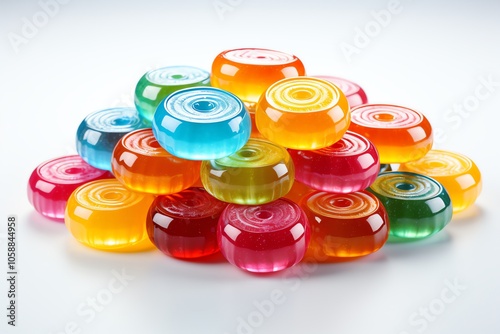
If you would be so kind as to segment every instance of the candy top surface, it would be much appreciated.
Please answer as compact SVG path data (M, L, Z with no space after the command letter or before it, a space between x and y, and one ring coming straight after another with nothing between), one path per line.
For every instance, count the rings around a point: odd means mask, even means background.
M226 121L235 117L245 108L240 99L228 92L220 89L209 87L194 87L177 91L164 100L164 108L168 114L180 120L195 123L210 123Z
M312 211L321 216L339 219L351 219L369 216L379 209L379 202L374 195L367 192L357 192L345 194L337 194L326 192L314 192L305 200L308 208Z
M141 126L141 120L136 109L127 107L118 107L116 108L105 109L89 114L84 120L88 128L98 131L103 132L126 133L136 129Z
M347 131L341 139L332 145L327 147L316 150L314 150L314 153L317 154L329 156L355 156L364 153L368 151L372 145L365 137L361 135L351 131Z
M226 157L215 159L214 163L219 167L236 167L251 168L271 166L281 163L285 157L289 155L287 151L282 147L271 142L265 140L250 138L246 144L238 151Z
M372 128L410 128L422 122L423 118L422 114L414 110L402 106L383 104L371 104L367 105L363 105L356 107L351 110L351 121L359 125Z
M72 155L49 160L39 165L36 170L38 174L44 181L61 184L76 184L95 179L108 173L108 171L95 168L88 164L78 155Z
M202 188L190 188L175 194L161 196L157 198L156 205L157 210L164 215L180 218L202 218L216 215L222 211L227 204L218 200L212 196ZM154 222L161 225L161 222L156 221L161 218L153 218Z
M253 233L272 232L286 229L295 225L303 218L302 212L299 206L287 199L282 198L269 203L255 206L231 204L227 207L224 213L225 217L229 224L241 230ZM300 234L301 236L304 231L303 227Z
M276 65L289 64L299 59L293 55L292 55L279 51L267 49L253 48L243 48L239 49L228 50L221 53L223 57L230 61L243 64L264 66L269 65Z
M74 196L77 201L83 208L74 210L81 216L85 215L85 209L94 209L102 211L108 211L121 209L132 206L140 202L146 196L150 196L138 192L130 191L118 181L115 179L106 179L102 180L94 181L85 184L76 189L74 193Z
M441 184L432 178L422 175L410 172L386 172L381 174L380 174L370 188L377 193L383 196L396 199L415 200L425 200L434 198L444 191Z
M338 86L345 95L348 96L359 93L359 91L363 89L357 84L349 80L337 77L324 75L316 75L312 76L314 77L326 80L331 82Z
M471 159L463 155L452 152L441 150L430 150L425 156L416 161L406 163L405 165L415 172L424 174L433 177L446 176L459 175L464 173L471 169L473 163Z
M122 137L121 142L124 148L128 150L142 155L155 156L171 156L171 154L164 149L160 145L154 136L151 128L145 128L147 129L142 129L131 132Z
M149 81L155 84L162 86L171 86L188 85L200 82L209 79L210 73L204 70L195 67L189 66L169 66L161 68L152 70L146 73L145 76Z
M328 81L310 77L294 77L282 79L270 86L266 91L266 98L268 102L272 107L281 111L299 113L309 113L322 111L330 109L336 106L342 93L337 86ZM341 117L339 114L339 119L343 117L343 112Z

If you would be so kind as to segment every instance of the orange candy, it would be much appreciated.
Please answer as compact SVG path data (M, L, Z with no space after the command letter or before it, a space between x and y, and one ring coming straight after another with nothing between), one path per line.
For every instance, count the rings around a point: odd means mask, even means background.
M310 77L285 78L270 86L258 101L256 112L256 125L263 137L287 148L310 150L323 148L331 145L340 139L348 129L350 121L349 105L344 93L336 86L328 81Z
M402 106L383 104L365 104L352 109L351 112L351 122L349 130L356 132L364 136L372 142L378 150L381 164L402 163L417 160L422 157L432 148L433 138L431 125L425 116L418 112Z
M442 150L431 150L421 159L401 165L399 170L417 173L429 176L441 183L448 193L451 199L454 213L462 211L474 203L482 190L482 181L481 174L476 164L469 158L464 155Z
M152 130L149 128L134 131L124 136L117 144L113 152L112 165L112 171L116 178L128 188L135 191L157 194L170 194L179 192L191 186L199 179L201 162L200 161L188 160L174 156L161 147L153 134Z

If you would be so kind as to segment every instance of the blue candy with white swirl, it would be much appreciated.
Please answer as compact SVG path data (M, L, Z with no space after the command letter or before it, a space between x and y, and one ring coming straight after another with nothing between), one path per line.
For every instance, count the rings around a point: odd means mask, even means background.
M250 137L251 129L251 120L248 112L239 98L228 92L220 89L209 87L194 87L175 92L162 101L158 107L153 119L153 132L160 145L173 155L181 158L193 160L207 160L221 158L232 154L244 146Z
M116 107L102 110L89 114L80 124L77 131L76 140L76 146L78 154L89 164L96 168L111 171L111 161L113 149L118 141L126 134L132 131L145 127L136 109L128 107Z

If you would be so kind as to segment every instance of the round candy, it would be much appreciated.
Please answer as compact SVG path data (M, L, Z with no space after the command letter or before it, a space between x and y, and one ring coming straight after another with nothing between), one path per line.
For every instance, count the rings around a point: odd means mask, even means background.
M432 128L429 122L425 116L418 112L408 108L400 106L384 104L369 104L356 107L351 110L351 123L349 129L362 135L369 139L377 148L381 164L400 163L416 160L422 157L431 149L433 142Z
M248 206L229 204L223 212L219 220L217 236L220 249L224 257L232 264L242 269L252 272L273 272L288 268L298 263L304 256L310 240L310 227L304 212L298 205L287 199L279 199L270 203L256 206Z
M445 189L440 183L433 179L423 175L407 172L385 172L380 175L371 186L368 190L377 196L386 209L389 217L390 227L390 235L401 238L412 239L428 237L440 231L451 221L452 215L452 209L450 197Z
M63 220L67 201L73 191L78 187L83 184L94 180L114 177L108 171L97 169L89 165L78 155L60 157L46 161L35 168L29 178L27 190L29 202L39 213L46 217L57 220Z
M389 227L387 213L384 207L374 195L366 191L355 192L346 194L336 194L318 191L308 195L301 203L301 206L306 213L311 226L311 241L308 252L317 258L332 257L356 257L370 254L380 249L388 239Z
M153 246L149 240L146 229L146 218L149 207L154 199L153 195L133 192L124 187L121 183L114 179L89 182L76 189L69 198L65 216L65 222L68 229L78 241L90 247L104 250L123 251L137 251L150 248Z
M153 132L161 146L174 155L185 159L200 160L206 160L220 158L232 154L242 147L250 137L251 129L251 122L250 117L243 104L237 97L230 93L219 89L208 87L197 87L175 92L163 101L158 108L153 121Z
M190 188L175 194L158 196L150 207L147 219L147 228L149 237L159 250L167 255L178 258L196 258L219 252L216 230L219 218L226 204L209 195L203 188Z
M243 48L224 51L217 55L212 64L212 70L211 83L213 87L217 87L223 89L232 93L239 97L247 106L252 113L255 109L255 105L258 101L260 97L269 86L279 80L289 77L304 76L305 72L304 66L298 57L293 55L274 50L253 48Z
M401 165L399 169L400 170L423 174L431 177L442 184L450 195L454 213L462 211L474 203L482 190L482 180L480 171L474 162L469 158L464 155L442 150L431 150L421 159Z
M134 100L136 107L146 124L150 125L156 110L161 101L169 95L178 90L191 87L202 86L210 86L210 73L204 70L195 67L187 66L169 66L149 71L141 77L136 86Z
M111 160L114 147L123 135L132 131L145 127L141 120L137 111L135 108L121 107L117 107L98 111L90 114L83 120L77 130L76 143L76 148L79 155L89 164L97 168L111 171Z
M264 137L287 148L308 150L324 148L331 145L340 139L348 129L350 121L349 105L345 96L338 87L328 81L310 77L295 77L281 80L270 86L259 100L256 112L256 124L259 131Z
M334 144L328 147L316 150L296 150L288 149L296 168L296 179L314 189L330 192L339 193L345 193L354 192L365 189L373 183L379 172L380 165L377 151L373 144L364 137L356 133L348 131L341 139Z
M340 89L345 95L349 103L350 109L360 105L368 103L368 99L365 92L358 84L343 78L335 77L333 76L317 75L312 77L314 77L330 81L331 82L340 88Z
M206 190L215 197L225 202L250 205L261 204L273 201L285 195L291 189L294 179L294 166L289 154L284 148L268 141L251 138L244 147L232 155L222 158L203 162L201 168L201 180Z
M134 131L123 136L116 146L113 152L112 165L112 171L116 178L128 188L135 191L157 194L168 194L175 193L188 188L196 182L199 176L201 162L197 161L187 160L174 156L162 148L154 136L152 130L149 128Z

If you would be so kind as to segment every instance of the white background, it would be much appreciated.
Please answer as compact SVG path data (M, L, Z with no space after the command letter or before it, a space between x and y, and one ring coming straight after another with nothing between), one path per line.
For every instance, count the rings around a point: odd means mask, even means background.
M238 333L262 333L499 333L500 290L498 201L500 197L498 171L498 135L500 92L500 1L401 1L383 26L375 21L376 12L388 13L388 1L272 1L257 0L135 1L73 1L50 8L50 18L38 1L0 0L0 125L2 174L0 192L0 268L5 268L7 254L5 238L7 214L18 215L18 327L6 326L7 284L0 274L0 333ZM156 251L133 254L99 252L76 243L63 225L37 215L27 201L26 184L31 171L42 161L75 152L74 138L78 124L90 112L118 105L131 105L135 83L145 71L167 65L192 65L210 70L212 60L222 50L238 47L264 47L292 53L303 59L308 74L331 74L351 79L364 87L371 102L403 104L426 114L436 130L436 146L463 153L477 162L483 174L484 190L475 206L457 216L441 233L425 241L406 244L387 244L379 252L356 261L308 266L299 265L295 270L261 276L248 274L229 265L219 255L204 262L187 262L169 258ZM122 270L130 277L125 286L91 316L89 301L110 296L108 285ZM279 305L262 315L255 304L268 305L272 293L282 293ZM341 50L349 44L358 49L350 56ZM457 293L446 288L455 282L462 287ZM372 35L363 40L358 31L366 29ZM40 26L30 32L27 21ZM430 315L427 319L420 314L430 307ZM477 89L488 96L476 97Z

